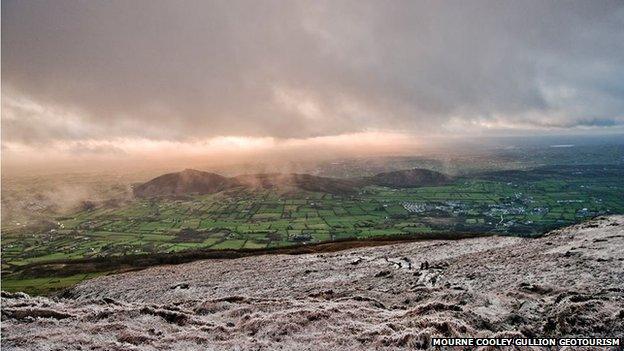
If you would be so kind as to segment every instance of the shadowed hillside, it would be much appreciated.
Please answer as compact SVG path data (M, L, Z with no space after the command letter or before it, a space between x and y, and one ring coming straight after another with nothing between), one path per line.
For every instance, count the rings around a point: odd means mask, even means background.
M233 185L230 179L214 173L205 172L189 169L187 169L181 172L165 174L133 188L134 196L139 197L174 196L178 195L205 194L216 193L233 187Z
M355 192L356 188L362 184L359 182L335 178L321 177L308 174L285 174L275 173L273 174L259 174L243 175L232 178L233 182L239 186L250 188L294 190L301 190L315 192L321 192L335 194L347 194Z
M282 191L301 191L320 192L334 194L348 194L356 192L358 188L368 185L378 185L398 188L445 185L450 182L451 178L441 173L424 169L416 169L383 173L370 177L358 179L342 179L316 176L308 174L285 174L277 173L241 175L229 178L213 173L188 169L181 172L165 174L135 187L133 191L136 197L143 198L166 196L196 195L209 194L231 189L242 188L251 190L264 189L274 189Z
M428 186L437 186L449 184L452 179L448 176L439 172L423 169L413 169L409 170L405 170L381 173L374 176L365 178L366 181L372 184L396 188L404 188Z

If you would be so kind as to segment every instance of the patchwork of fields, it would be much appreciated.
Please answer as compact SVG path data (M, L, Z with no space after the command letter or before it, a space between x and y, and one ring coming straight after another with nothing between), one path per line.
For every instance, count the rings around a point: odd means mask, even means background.
M322 193L300 192L284 194L269 190L249 192L237 191L177 199L139 200L120 208L97 208L59 219L56 227L43 233L4 232L2 250L3 269L62 259L179 251L191 249L248 249L267 248L353 238L459 232L508 234L534 236L552 228L566 225L601 214L624 213L624 172L622 167L569 166L522 172L518 171L491 173L480 177L459 179L449 186L400 189L372 186L363 188L356 195L334 195Z

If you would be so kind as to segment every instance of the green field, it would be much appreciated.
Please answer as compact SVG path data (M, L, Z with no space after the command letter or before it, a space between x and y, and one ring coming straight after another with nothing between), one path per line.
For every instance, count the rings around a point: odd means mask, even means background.
M79 283L82 281L106 274L101 272L94 272L96 273L79 274L67 276L59 277L29 278L11 277L2 279L2 289L6 291L25 291L31 294L40 295L59 290Z

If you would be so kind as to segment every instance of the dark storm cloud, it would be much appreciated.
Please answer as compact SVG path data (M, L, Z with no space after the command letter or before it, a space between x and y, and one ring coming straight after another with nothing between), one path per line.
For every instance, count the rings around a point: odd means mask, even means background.
M31 144L48 140L102 139L120 137L177 140L198 139L221 135L266 136L294 138L350 133L373 129L431 132L455 123L496 120L500 125L538 127L614 126L624 124L624 2L618 1L327 1L2 1L2 27L3 139Z

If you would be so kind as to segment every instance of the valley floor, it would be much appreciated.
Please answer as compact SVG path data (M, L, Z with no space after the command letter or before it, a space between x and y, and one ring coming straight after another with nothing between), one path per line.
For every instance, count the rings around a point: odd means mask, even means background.
M453 241L429 241L363 248L331 253L300 255L268 255L229 260L208 260L173 266L156 267L137 272L100 277L80 284L56 298L32 297L19 293L2 293L2 348L8 350L290 350L344 350L429 348L431 336L624 337L624 216L610 216L555 231L536 239L509 237L487 237Z

